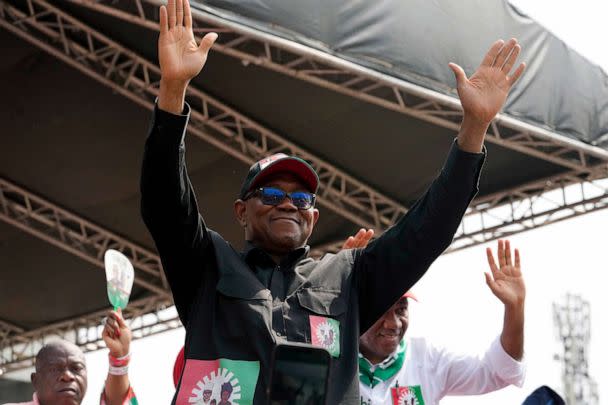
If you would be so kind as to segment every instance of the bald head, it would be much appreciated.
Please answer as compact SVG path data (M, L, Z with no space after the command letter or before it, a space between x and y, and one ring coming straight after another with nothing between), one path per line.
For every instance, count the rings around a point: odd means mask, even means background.
M68 341L62 340L57 340L48 343L43 346L38 353L35 360L37 372L39 365L43 365L47 360L55 358L59 354L63 354L79 358L81 359L84 364L85 358L84 354L80 348L74 344Z
M57 340L47 344L37 353L35 367L37 371L30 376L41 405L69 405L81 404L87 387L87 379L85 357L80 348L70 342L62 340Z

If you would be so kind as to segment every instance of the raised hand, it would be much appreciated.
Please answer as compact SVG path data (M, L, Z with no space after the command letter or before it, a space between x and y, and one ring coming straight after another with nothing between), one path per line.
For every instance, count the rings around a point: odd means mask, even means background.
M200 73L207 60L209 50L217 38L217 33L209 33L204 36L199 45L197 45L192 28L192 16L188 0L169 0L167 7L160 6L160 33L158 44L159 61L161 70L161 77L158 102L158 106L163 110L176 114L182 113L184 106L185 92L190 80Z
M117 357L122 357L130 353L130 345L132 338L131 331L126 324L122 316L121 311L119 307L118 311L109 311L106 319L104 328L102 333L102 337L112 356Z
M492 274L485 273L486 282L493 293L506 307L513 307L523 306L525 299L525 286L521 271L520 258L518 248L514 252L514 262L512 259L510 241L498 240L497 254L499 265L497 267L491 248L486 249L488 263Z
M201 44L197 45L192 28L192 16L188 0L169 0L167 7L160 6L160 35L158 43L159 60L163 80L186 83L194 77L199 74L205 63L210 49L217 38L217 33L209 33L202 39Z
M353 236L348 237L342 246L342 250L349 249L362 248L366 247L369 242L372 238L375 232L371 229L366 230L362 228Z
M476 72L468 79L464 71L459 65L452 63L448 64L456 76L458 94L464 111L465 117L484 124L489 124L501 109L511 88L519 78L525 69L525 63L521 63L511 75L510 73L520 52L521 48L516 39L512 38L506 43L501 40L494 43L486 55Z

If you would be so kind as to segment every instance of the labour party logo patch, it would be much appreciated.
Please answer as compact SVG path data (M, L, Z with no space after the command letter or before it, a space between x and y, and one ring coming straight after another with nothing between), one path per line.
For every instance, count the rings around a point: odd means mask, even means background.
M311 342L313 346L322 347L328 350L332 357L339 357L340 353L340 322L334 319L311 315L310 318Z
M186 362L176 403L180 405L199 405L216 403L221 404L241 405L252 404L259 373L260 366L258 361L242 361L225 359L211 360L199 360L187 359Z
M395 387L391 388L392 400L393 405L424 405L424 402L420 386L416 385L417 386L403 387Z

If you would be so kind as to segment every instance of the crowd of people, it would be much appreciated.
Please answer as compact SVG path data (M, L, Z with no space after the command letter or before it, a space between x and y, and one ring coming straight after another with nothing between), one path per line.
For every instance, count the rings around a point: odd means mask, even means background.
M234 205L234 215L243 230L245 249L237 252L221 235L208 228L199 210L185 164L185 136L191 109L184 99L189 82L201 72L218 34L208 32L197 45L192 28L192 17L188 0L172 0L160 8L160 31L158 49L161 72L160 89L144 151L141 179L141 215L154 240L186 334L185 343L176 364L174 404L265 404L268 400L272 348L282 342L299 342L324 347L332 356L326 395L328 404L436 404L446 395L481 394L511 385L524 384L524 313L525 291L518 249L513 252L508 241L499 241L495 255L488 249L487 285L504 307L503 329L481 358L459 355L437 348L425 339L406 337L410 301L417 299L410 289L449 245L468 206L478 190L479 177L486 157L483 139L492 120L502 107L508 94L526 67L516 63L521 48L516 39L495 41L471 77L457 64L448 65L456 77L458 94L464 111L460 129L441 171L424 194L395 225L374 239L370 229L348 238L342 251L314 260L310 257L307 242L321 214L315 205L320 179L312 166L300 158L279 153L262 159L248 169ZM36 357L36 369L31 378L35 391L31 404L80 404L88 387L83 351L68 342L59 341L47 344ZM120 312L109 311L102 336L109 349L109 369L100 404L137 404L128 376L131 334ZM325 330L330 338L316 339Z

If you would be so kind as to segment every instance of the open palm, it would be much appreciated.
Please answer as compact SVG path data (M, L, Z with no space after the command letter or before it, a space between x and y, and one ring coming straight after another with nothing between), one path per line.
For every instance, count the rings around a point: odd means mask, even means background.
M486 248L488 263L492 274L485 273L486 281L493 294L502 302L507 306L522 305L525 299L525 284L522 276L519 251L515 249L515 254L514 261L512 260L510 242L499 240L497 251L499 266L497 266L491 248Z
M525 68L525 63L520 64L511 76L509 74L520 52L521 48L515 39L511 39L506 44L501 40L494 43L486 55L476 72L469 79L461 67L453 63L449 65L456 77L458 94L464 111L472 117L481 122L490 122L504 105L510 89L522 74Z
M165 80L185 83L200 73L206 61L210 49L217 37L216 33L209 33L202 39L201 44L197 45L192 28L192 16L188 0L169 0L167 7L160 6L160 35L158 43L159 60L163 79Z

